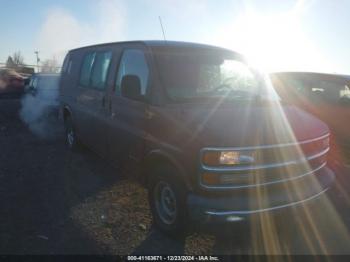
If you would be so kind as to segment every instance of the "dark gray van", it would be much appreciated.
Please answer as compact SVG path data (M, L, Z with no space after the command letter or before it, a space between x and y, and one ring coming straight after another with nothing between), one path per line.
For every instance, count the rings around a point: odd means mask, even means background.
M326 156L329 149L329 129L324 123L302 110L281 101L274 91L269 81L263 74L249 66L242 55L226 49L198 44L166 41L136 41L104 44L74 49L67 54L63 65L60 87L60 99L68 146L73 149L81 142L116 165L125 163L139 168L139 178L147 187L155 225L165 232L173 234L184 232L190 219L199 223L243 221L253 216L310 203L328 190L334 179L334 174L327 166Z

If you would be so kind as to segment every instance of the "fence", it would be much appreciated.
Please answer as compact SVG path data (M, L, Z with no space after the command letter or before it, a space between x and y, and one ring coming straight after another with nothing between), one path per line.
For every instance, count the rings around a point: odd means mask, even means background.
M19 73L25 74L29 74L41 72L43 68L47 68L47 66L37 65L31 65L29 64L21 65L17 67L12 67L10 68L6 67L6 63L0 62L0 69L12 69L18 72ZM61 66L57 66L55 67L51 66L48 68L55 69L51 71L54 71L58 73L61 69Z

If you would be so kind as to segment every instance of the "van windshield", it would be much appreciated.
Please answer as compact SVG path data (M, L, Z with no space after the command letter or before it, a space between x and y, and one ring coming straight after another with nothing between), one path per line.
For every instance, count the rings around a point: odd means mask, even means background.
M162 86L165 88L167 94L172 101L179 102L193 101L197 100L201 101L210 99L239 100L243 101L269 97L276 100L276 95L268 94L273 92L269 92L263 77L253 70L246 64L241 56L229 51L204 48L162 48L158 47L154 52Z

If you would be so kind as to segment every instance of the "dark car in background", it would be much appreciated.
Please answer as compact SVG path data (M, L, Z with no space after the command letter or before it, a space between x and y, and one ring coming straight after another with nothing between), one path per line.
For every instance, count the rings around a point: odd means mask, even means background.
M190 219L199 223L234 222L246 220L254 216L308 204L328 190L335 178L333 171L327 167L326 158L329 147L329 130L327 125L308 113L292 105L284 104L275 93L267 77L247 65L243 55L223 48L198 44L166 41L134 41L89 46L69 51L63 64L60 85L61 114L64 120L67 145L73 150L82 142L117 166L127 165L138 168L138 178L148 188L150 204L155 225L165 232L174 235L184 233Z
M59 92L58 87L59 89L60 74L52 73L36 73L31 76L27 84L24 89L24 95L22 99L22 114L31 116L31 120L39 121L52 119L53 120L58 119L59 113L59 102L58 98Z
M303 72L282 72L271 74L271 79L276 90L283 100L287 102L295 105L311 113L327 123L331 130L333 135L332 143L333 141L331 159L338 163L350 165L350 127L349 123L350 117L350 75L343 75Z
M59 86L59 84L60 74L56 73L36 73L31 76L27 82L28 82L25 87L25 92L27 93L29 92L33 94L33 95L37 94L41 90L46 93L53 92L58 90Z
M59 101L59 86L60 74L54 73L36 73L31 76L27 84L24 89L26 96L31 96L31 99L36 101L38 107L45 107L45 110L43 112L43 116L54 116L58 117Z

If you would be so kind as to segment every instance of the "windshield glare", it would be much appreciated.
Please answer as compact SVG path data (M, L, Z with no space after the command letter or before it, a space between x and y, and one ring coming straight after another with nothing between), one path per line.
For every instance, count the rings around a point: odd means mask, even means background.
M201 50L203 51L166 50L168 51L156 52L156 59L162 84L171 100L178 102L196 99L204 99L213 98L229 100L251 100L259 98L273 98L272 93L268 91L268 88L263 77L253 70L239 57L233 53L223 51Z

